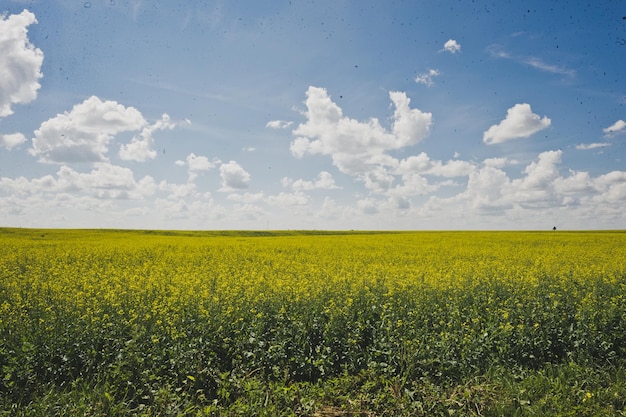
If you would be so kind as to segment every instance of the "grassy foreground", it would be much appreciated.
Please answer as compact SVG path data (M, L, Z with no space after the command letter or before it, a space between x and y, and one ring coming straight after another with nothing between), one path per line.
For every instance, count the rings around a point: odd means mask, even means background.
M234 416L238 415L381 416L529 415L620 416L626 411L626 232L444 232L378 233L284 232L181 232L0 229L0 415L31 416L71 415L92 416Z

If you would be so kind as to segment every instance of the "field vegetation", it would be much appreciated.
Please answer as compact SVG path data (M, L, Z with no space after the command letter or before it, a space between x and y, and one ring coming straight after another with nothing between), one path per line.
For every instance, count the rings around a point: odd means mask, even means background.
M624 416L626 407L626 232L210 232L6 229L0 229L0 415L23 416L239 416L422 416L501 415Z

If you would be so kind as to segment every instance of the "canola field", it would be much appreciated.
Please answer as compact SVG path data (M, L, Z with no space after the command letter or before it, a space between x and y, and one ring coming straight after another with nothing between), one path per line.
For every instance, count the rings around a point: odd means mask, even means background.
M626 403L626 232L197 232L5 229L0 229L0 415L164 416L255 415L365 416L474 415L624 415Z

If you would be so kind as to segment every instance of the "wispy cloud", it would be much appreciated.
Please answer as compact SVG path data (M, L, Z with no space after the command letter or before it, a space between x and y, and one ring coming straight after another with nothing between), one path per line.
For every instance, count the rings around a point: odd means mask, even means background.
M561 66L554 65L543 62L542 60L536 57L530 57L522 61L532 67L543 71L555 74L564 75L571 77L574 77L576 74L575 70L574 70Z
M609 143L591 143L589 144L579 144L574 147L578 150L591 150L593 149L606 147L612 145Z
M493 44L487 47L487 51L492 57L510 60L514 62L532 67L541 71L551 73L551 74L562 75L572 78L576 77L576 71L567 67L556 65L543 61L541 58L533 56L523 56L515 55L503 49L502 46Z
M293 122L289 121L277 120L273 120L268 122L267 121L266 128L279 129L283 129L287 128L292 125Z

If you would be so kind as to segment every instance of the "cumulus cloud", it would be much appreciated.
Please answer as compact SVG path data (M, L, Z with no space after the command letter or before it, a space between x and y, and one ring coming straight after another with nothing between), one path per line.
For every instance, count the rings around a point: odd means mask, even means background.
M415 79L415 82L419 84L423 84L429 87L433 85L434 83L434 78L440 75L439 71L435 69L428 69L428 71L424 73L418 74Z
M380 202L373 198L366 198L361 200L357 201L357 206L363 214L373 215L379 213L379 208Z
M485 166L497 168L502 168L508 165L513 165L518 164L518 161L509 159L509 158L504 157L501 157L497 158L488 158L483 161L483 163Z
M413 172L422 173L426 171L431 168L433 164L429 156L424 152L422 152L418 155L409 157L400 161L397 171L400 173L406 173Z
M480 210L491 209L498 209L511 206L511 203L503 197L510 185L510 180L504 171L490 166L486 166L470 174L465 192L460 195L467 200L471 208Z
M305 206L309 204L310 197L300 191L297 191L293 193L287 193L281 192L276 195L268 196L266 200L268 205L281 207L290 206Z
M437 160L431 160L426 153L422 152L416 156L411 156L400 161L395 173L404 174L402 175L417 173L451 178L456 177L466 176L475 170L475 165L471 162L460 160L452 160L445 162Z
M474 171L476 167L473 163L467 161L459 160L451 160L444 163L440 161L436 161L430 169L426 171L427 174L449 178L458 177L462 177L467 176Z
M626 123L625 121L621 119L617 121L612 125L608 127L603 129L603 131L605 135L605 137L611 137L616 135L622 133L626 132Z
M23 134L19 133L12 134L0 134L0 146L10 150L20 145L25 142L26 142L26 138Z
M493 144L502 143L513 139L522 138L526 138L537 132L551 126L551 120L545 116L542 119L539 115L532 113L531 106L525 102L514 106L508 109L506 118L499 123L490 127L483 135L483 142L487 144Z
M453 220L455 212L464 214L458 218L459 224L467 225L470 217L479 222L483 219L489 219L489 224L493 227L492 221L503 221L510 225L520 222L518 226L526 228L543 223L547 214L557 212L582 228L598 228L598 213L605 217L601 222L605 227L624 222L623 206L626 202L626 172L616 171L596 177L591 176L588 172L580 172L569 170L569 174L562 174L560 168L563 152L559 150L542 152L521 171L521 176L513 178L497 167L510 162L491 159L484 161L483 165L469 174L467 185L464 191L447 198L432 196L422 208L423 212L437 213ZM551 215L548 221L554 221Z
M543 152L538 156L538 160L533 162L524 168L524 172L526 176L518 180L514 180L514 185L518 185L522 190L545 189L559 176L558 165L560 163L563 152L559 150L556 151L549 151Z
M60 163L83 162L102 162L108 160L106 155L109 143L117 133L138 131L147 124L141 113L133 107L126 107L114 101L102 101L97 96L92 96L81 103L74 106L71 111L60 114L42 123L39 129L35 131L35 136L32 140L32 148L29 152L34 156L38 156L41 162Z
M183 184L170 183L166 181L161 181L158 185L158 190L168 194L168 199L174 200L178 200L183 199L187 197L192 197L197 194L197 189L196 184L192 182L188 182Z
M432 122L432 113L422 113L419 109L410 109L410 99L402 92L389 92L391 100L395 106L393 128L392 129L396 139L393 144L395 147L391 149L398 149L415 144L425 138L429 132Z
M307 121L299 125L293 132L296 138L291 144L291 153L301 159L306 153L315 154L330 155L334 163L341 171L350 175L360 175L379 165L394 165L396 160L385 153L394 150L417 144L427 136L432 124L432 114L410 108L410 99L403 92L390 92L389 96L395 108L392 118L391 130L383 128L376 117L364 122L358 121L344 116L340 107L333 102L324 88L308 87L306 103L307 110L303 113Z
M96 96L92 96L81 103L74 105L72 109L47 120L34 132L35 136L32 140L32 147L29 151L31 155L39 157L40 162L64 164L62 163L85 162L92 163L108 161L107 153L109 149L109 144L118 134L126 132L138 132L132 139L130 143L121 145L119 155L121 160L132 160L142 162L156 157L156 153L153 149L154 144L153 133L159 130L173 129L175 125L165 113L160 119L151 125L146 121L140 111L133 107L127 107L115 101L103 101Z
M157 153L153 148L154 144L153 133L159 130L172 130L176 125L170 119L169 115L163 114L160 120L151 125L147 125L143 127L139 135L135 135L129 144L122 144L118 156L123 160L131 160L139 162L144 162L149 159L154 159Z
M335 183L334 179L331 174L325 171L321 171L316 180L310 181L303 180L301 179L295 180L285 177L281 180L283 187L289 187L297 191L305 190L324 189L340 189Z
M225 198L229 200L247 204L254 204L262 202L265 200L265 196L263 192L253 193L246 192L244 193L236 193L230 194Z
M456 40L450 39L449 40L445 42L443 49L440 51L445 51L454 54L461 51L461 46Z
M397 198L406 199L417 196L421 196L432 193L438 189L440 185L430 183L426 177L417 172L411 172L403 175L402 178L402 182L394 187L389 189L387 193L388 194Z
M179 160L175 161L175 164L179 166L187 166L189 175L189 182L193 181L196 179L200 172L207 171L213 168L217 167L217 165L221 164L221 160L214 158L210 160L205 156L198 156L193 153L191 153L187 156L185 161Z
M55 175L48 175L30 180L23 177L12 179L4 177L0 179L0 191L17 195L29 195L38 194L49 195L53 194L60 195L64 194L83 195L100 199L141 199L154 193L157 187L152 177L146 176L139 180L135 180L133 172L127 168L105 163L100 163L89 172L79 172L67 166L61 166Z
M463 161L467 166L457 165L454 161L444 162L427 160L427 166L423 166L416 165L416 162L421 163L414 159L411 161L407 160L403 160L399 167L399 171L402 172L401 181L394 187L389 189L386 194L393 197L404 205L404 202L409 202L412 197L423 196L434 193L443 187L454 186L458 186L457 182L450 179L441 180L441 177L446 178L465 177L471 174L476 168L468 162Z
M247 189L251 178L249 173L236 162L231 160L227 163L222 164L219 169L222 182L222 186L219 190L226 192Z
M307 111L303 113L307 118L306 123L301 124L292 132L297 136L291 145L291 150L295 157L301 157L307 153L329 155L341 172L355 177L362 182L369 192L393 197L393 207L400 206L404 207L410 204L408 199L413 196L431 193L443 186L456 185L452 180L440 180L444 178L466 177L477 168L474 163L460 160L451 160L446 162L430 159L425 152L399 160L390 155L389 151L400 149L419 143L429 132L432 122L432 115L410 107L410 98L400 92L390 92L390 98L395 108L389 129L383 128L375 117L364 123L344 116L341 109L330 98L325 89L310 87L307 93ZM283 186L292 186L298 189L313 189L320 182L302 181L296 182L287 178L283 180ZM434 178L431 184L425 176Z
M0 117L5 117L13 113L11 106L15 104L23 104L34 100L40 87L39 81L42 77L41 68L44 57L44 53L29 42L28 35L28 26L37 22L35 15L28 10L24 10L21 14L7 16L0 13L0 72Z
M214 159L213 161L209 161L208 157L202 156L197 156L193 153L190 153L187 158L187 164L190 171L195 172L206 171L214 167L221 162L219 159Z
M500 167L507 164L507 160L493 159L485 160L484 165L469 173L466 189L458 194L449 198L432 197L442 211L450 207L469 213L494 215L499 214L505 214L507 210L512 210L517 207L534 208L559 205L559 203L554 184L561 178L557 167L561 160L562 151L550 151L539 154L537 161L532 162L525 167L520 178L511 179Z

